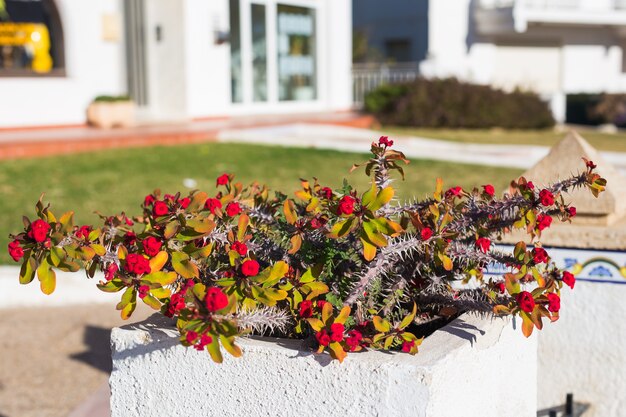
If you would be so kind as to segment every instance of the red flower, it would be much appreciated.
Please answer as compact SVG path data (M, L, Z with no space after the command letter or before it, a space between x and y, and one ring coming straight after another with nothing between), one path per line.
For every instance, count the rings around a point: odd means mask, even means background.
M339 342L343 341L345 328L343 324L339 323L333 323L330 327L331 335L330 337L333 342Z
M571 217L575 217L577 215L577 211L576 207L572 206L568 209L569 214Z
M505 283L503 282L499 282L495 284L497 290L502 294L505 292Z
M156 256L159 252L162 246L162 241L154 237L151 236L143 240L143 245L144 251L148 256L152 257Z
M327 302L328 301L322 300L317 300L316 304L317 308L321 310Z
M212 337L206 334L202 334L200 337L200 341L198 342L194 348L199 351L202 351L208 344L212 343Z
M190 198L186 197L184 198L179 200L178 202L181 208L186 209L189 205L191 201Z
M560 297L555 293L549 293L548 295L547 293L548 303L548 310L552 312L558 312L560 309Z
M333 193L332 189L328 187L324 187L320 189L319 194L326 199L330 200L331 198L332 200Z
M259 269L259 265L257 261L255 260L247 259L249 260L244 261L241 267L241 272L246 276L250 277L258 275Z
M207 288L205 299L205 304L207 309L211 312L215 312L224 308L228 306L229 300L225 293L219 288L215 287Z
M143 299L144 298L148 295L150 288L148 285L140 285L138 289L138 294L139 298Z
M124 236L124 240L126 245L129 246L131 246L135 244L136 242L136 234L132 231L128 231Z
M593 169L597 168L597 165L592 161L588 160L584 161L586 162L586 167L591 168L589 169Z
M215 214L215 210L217 209L221 209L222 208L222 204L220 200L215 198L210 198L206 200L205 205L205 209L210 210L211 214Z
M229 180L229 178L228 174L225 173L223 174L217 178L216 183L217 186L224 185L228 184Z
M354 209L355 199L352 197L347 195L343 197L342 197L340 201L337 209L337 213L340 215L350 215L353 213Z
M242 210L238 202L232 202L227 205L226 209L226 213L227 215L232 217L240 213L241 213Z
M538 247L537 247L532 250L533 259L535 264L546 263L548 259L548 255L544 248Z
M318 342L321 346L327 346L331 343L331 338L327 331L324 329L317 333L316 334L316 338Z
M554 204L554 198L553 193L546 189L544 189L540 191L539 196L542 205L546 206L550 206Z
M236 251L239 255L244 256L246 255L248 249L246 245L244 243L237 241L235 241L231 246L231 250L232 250Z
M42 242L46 240L48 232L52 226L42 219L38 219L31 223L27 236L37 242Z
M299 305L299 314L301 318L308 318L312 317L313 313L312 308L312 301L310 300L303 300Z
M404 341L402 347L402 352L409 353L415 345L415 341L411 340L413 341Z
M484 190L485 193L490 196L493 197L495 193L495 189L493 185L489 184L482 186Z
M157 217L163 216L169 213L169 209L167 205L164 201L157 201L154 203L153 210L153 214L156 218Z
M146 207L152 205L155 201L156 200L154 196L150 194L150 195L145 196L144 201L144 206Z
M563 272L562 281L572 289L574 288L576 280L573 274L567 271L565 271Z
M151 269L149 263L147 259L141 255L137 254L129 254L126 258L124 267L126 271L138 275L150 273Z
M84 240L88 240L89 235L91 231L91 226L84 225L79 228L78 229L75 233L76 237L86 239Z
M535 187L532 181L528 181L526 184L526 188L530 190L533 190Z
M187 332L186 337L186 341L190 344L194 344L196 339L198 338L198 334L194 331L191 331L191 330Z
M480 249L483 253L487 253L489 250L491 243L490 239L483 237L481 237L477 239L475 243L476 247Z
M164 200L169 202L171 203L175 202L174 201L175 196L170 194L165 194L164 196Z
M24 255L24 253L23 249L20 245L19 241L15 240L8 244L8 250L9 254L11 257L15 262L19 262Z
M528 313L532 312L535 306L535 302L532 295L528 292L527 291L523 291L519 293L518 293L516 297L516 300L518 304L522 310Z
M325 222L326 221L322 218L314 217L316 218L311 219L310 224L311 228L314 229L318 229L324 226Z
M362 335L359 331L355 330L350 330L352 331L348 332L348 336L345 341L349 349L349 351L354 351L360 344L362 340Z
M541 231L551 226L552 220L553 220L551 216L543 214L540 214L537 218L537 227L539 231Z
M429 239L433 236L433 232L430 228L426 227L422 229L420 233L421 235L422 240L427 240Z
M117 264L115 263L111 263L108 267L105 273L105 278L108 282L114 279L117 272L118 272L119 268Z
M186 303L184 297L184 292L177 292L172 295L168 304L167 310L165 313L166 316L171 318L181 310L186 307Z
M448 197L448 198L453 196L456 197L460 196L461 192L463 191L462 188L463 187L458 186L457 187L453 187L449 189L445 192L445 196Z
M389 147L393 146L393 140L389 140L388 137L389 136L381 136L378 141L379 145Z

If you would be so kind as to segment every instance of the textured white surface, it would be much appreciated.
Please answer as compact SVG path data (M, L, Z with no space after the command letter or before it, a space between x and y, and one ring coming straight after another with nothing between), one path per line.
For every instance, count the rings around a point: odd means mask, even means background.
M573 393L576 402L585 402L591 405L590 410L585 413L585 417L624 417L626 408L626 322L624 318L626 314L626 285L589 282L577 282L573 292L566 288L562 293L562 310L558 321L549 325L539 336L538 391L538 406L542 408L563 404L567 393Z
M178 344L175 329L166 327L169 323L156 315L139 324L113 329L112 336L113 370L110 380L112 417L187 416L405 416L435 417L534 416L536 412L536 339L523 339L519 329L515 330L509 320L481 318L465 315L435 333L425 340L417 356L372 352L352 354L341 364L325 355L318 356L300 349L301 341L277 339L244 339L239 342L244 351L244 357L237 359L226 355L222 365L212 363L207 353L185 348Z

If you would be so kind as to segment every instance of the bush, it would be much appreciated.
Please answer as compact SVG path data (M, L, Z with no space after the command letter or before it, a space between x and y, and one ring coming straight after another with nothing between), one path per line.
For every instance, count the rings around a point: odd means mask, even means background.
M529 92L515 91L510 93L488 86L465 83L453 78L443 79L429 79L420 78L409 83L382 86L366 95L365 100L365 110L374 114L382 124L419 127L470 128L487 128L496 127L522 129L534 129L550 127L555 123L548 105L535 94Z
M98 289L122 294L117 307L123 319L129 318L140 301L176 321L181 343L208 352L214 361L222 362L222 348L234 356L242 354L235 337L251 333L306 339L321 353L325 351L340 361L349 353L365 349L400 350L415 355L429 321L469 311L500 315L518 315L522 318L521 329L526 336L542 326L542 320L556 321L560 307L560 292L564 285L574 288L575 278L570 272L559 270L540 243L519 243L508 253L493 248L492 241L513 229L521 229L535 239L556 219L569 222L577 210L563 201L562 194L585 187L597 196L607 182L594 172L595 165L589 160L584 171L540 190L522 177L511 183L510 192L500 199L490 183L468 190L456 186L445 190L440 179L431 198L402 203L394 199L391 174L404 174L402 163L409 163L401 152L391 149L394 142L383 136L371 146L372 158L362 164L371 180L370 189L360 194L347 183L335 191L314 181L302 180L294 199L254 182L247 188L226 173L216 179L217 190L209 194L196 190L184 195L155 192L144 197L140 216L101 216L100 226L73 225L73 211L55 217L49 206L37 201L35 219L23 218L23 225L7 248L11 257L22 264L19 276L21 284L31 283L37 276L41 290L48 295L56 289L55 270L77 271L82 267L92 279L98 270L103 273ZM507 266L508 272L495 279L482 274L486 267L493 263Z
M620 127L626 126L626 94L602 94L599 98L597 102L590 106L588 112L591 117L601 121L601 123L610 123Z

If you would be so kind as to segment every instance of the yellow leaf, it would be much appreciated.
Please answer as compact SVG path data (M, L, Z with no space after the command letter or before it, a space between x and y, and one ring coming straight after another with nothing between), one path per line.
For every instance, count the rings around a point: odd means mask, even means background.
M242 352L239 346L237 346L234 342L234 337L227 337L223 335L220 335L219 337L223 347L224 347L226 351L230 353L233 357L240 357L242 356Z
M297 216L294 208L294 204L292 200L286 199L283 205L283 209L285 216L286 219L289 224L295 224L297 220Z
M326 326L326 324L328 324L329 319L332 317L333 307L331 303L330 302L326 302L323 306L322 311L322 320Z
M373 212L379 209L388 203L393 197L395 193L394 189L391 187L386 187L378 193L376 198L367 208Z
M391 326L389 322L383 319L379 316L373 316L372 321L376 330L380 332L384 333L388 332L391 328Z
M160 251L160 252L151 259L150 258L149 264L151 269L151 273L157 272L160 271L167 262L169 258L169 257L166 251Z
M333 358L337 359L341 364L347 355L340 343L336 342L332 342L329 346L330 353Z
M48 295L54 292L56 285L56 275L54 271L50 267L45 259L37 269L37 275L40 282L40 286L41 290L44 294Z
M239 218L238 223L237 237L240 242L244 239L248 225L249 225L249 216L244 213L242 213Z
M522 322L522 331L525 337L529 337L532 333L534 328L534 324L533 323L530 316L525 312L521 312Z
M337 323L344 324L348 317L349 317L351 310L352 309L348 306L344 306L336 318L335 317L334 323Z
M287 252L290 254L294 254L298 252L301 246L302 242L302 238L300 234L296 234L290 239L291 245L291 249Z
M373 245L366 240L361 237L360 239L363 245L363 254L364 258L368 261L370 261L375 258L377 251L377 249L375 245Z

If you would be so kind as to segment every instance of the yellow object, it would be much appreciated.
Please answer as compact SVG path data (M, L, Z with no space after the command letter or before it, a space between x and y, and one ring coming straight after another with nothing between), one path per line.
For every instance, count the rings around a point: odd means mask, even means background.
M34 23L0 23L0 46L22 46L32 53L32 70L39 73L47 73L52 69L53 63L50 54L50 38L48 30L44 24Z

